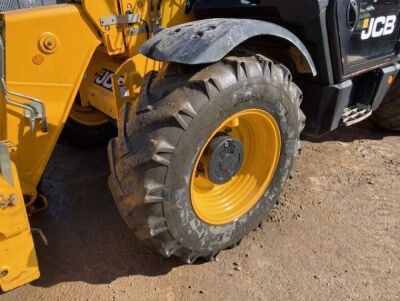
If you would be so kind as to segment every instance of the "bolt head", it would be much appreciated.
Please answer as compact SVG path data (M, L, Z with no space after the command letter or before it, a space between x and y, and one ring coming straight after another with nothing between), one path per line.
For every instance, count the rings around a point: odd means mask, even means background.
M4 277L8 275L8 270L6 269L2 270L0 270L0 278Z
M13 194L11 196L10 194L9 200L9 204L13 206L15 206L18 200L18 199L17 195Z
M44 47L48 50L53 50L56 46L55 40L53 38L49 37L45 39L44 43Z

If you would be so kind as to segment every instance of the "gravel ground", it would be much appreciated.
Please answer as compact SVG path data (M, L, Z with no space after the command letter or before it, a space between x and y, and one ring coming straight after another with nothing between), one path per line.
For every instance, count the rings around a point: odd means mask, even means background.
M182 265L175 259L166 260L148 251L132 235L120 218L107 187L108 167L106 149L82 150L58 146L52 158L43 181L43 188L51 202L49 210L32 218L31 224L41 228L49 240L49 247L44 247L40 240L36 241L42 276L38 281L0 296L1 301L10 300L400 300L400 136L378 130L369 121L354 127L337 130L320 141L303 141L303 151L295 166L292 179L281 196L279 203L259 229L249 234L238 248L222 252L217 262Z

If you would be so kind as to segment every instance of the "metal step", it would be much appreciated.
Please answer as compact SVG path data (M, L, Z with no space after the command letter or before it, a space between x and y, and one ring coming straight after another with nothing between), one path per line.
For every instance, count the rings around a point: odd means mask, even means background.
M366 105L361 103L358 103L355 105L347 108L346 107L342 116L342 120L341 124L345 126L350 126L366 119L372 114L372 109L370 105Z

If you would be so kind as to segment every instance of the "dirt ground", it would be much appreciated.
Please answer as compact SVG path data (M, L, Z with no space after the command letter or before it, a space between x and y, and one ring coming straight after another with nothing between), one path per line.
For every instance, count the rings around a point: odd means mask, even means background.
M222 252L218 262L202 263L190 266L173 259L167 260L149 252L132 235L119 216L107 187L108 166L105 149L81 150L58 146L48 167L43 183L43 188L51 202L48 210L32 219L32 225L41 228L49 240L49 246L45 247L40 240L36 239L42 277L36 282L0 296L0 300L222 300L400 300L400 136L379 130L367 122L352 128L340 129L319 142L303 141L303 151L295 166L292 180L287 186L278 204L259 230L250 233L237 248Z

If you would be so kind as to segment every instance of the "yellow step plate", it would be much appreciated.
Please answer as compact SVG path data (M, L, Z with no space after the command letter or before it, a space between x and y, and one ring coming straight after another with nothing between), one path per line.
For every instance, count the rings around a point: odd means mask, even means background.
M28 283L39 278L40 274L30 227L18 178L15 167L10 158L8 146L4 143L0 143L0 288L4 291L8 291Z

